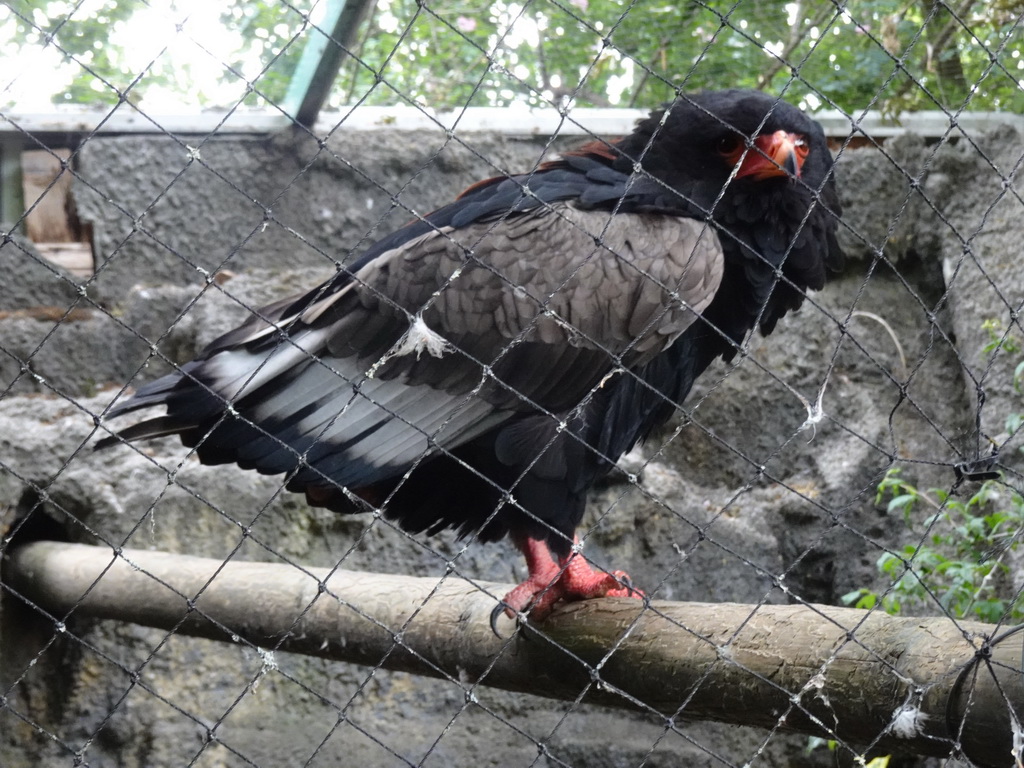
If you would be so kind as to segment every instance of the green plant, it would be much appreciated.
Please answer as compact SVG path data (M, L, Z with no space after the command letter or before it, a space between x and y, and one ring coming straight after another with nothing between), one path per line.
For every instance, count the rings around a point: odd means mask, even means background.
M1021 349L1018 337L1005 329L1001 321L996 318L988 318L983 321L981 326L988 336L988 341L982 348L983 355L989 356L999 351L1014 355L1020 353Z
M885 551L877 562L879 571L892 580L892 587L881 595L866 588L858 589L843 596L844 603L863 608L880 607L888 613L923 612L935 607L959 618L972 618L991 623L1024 617L1024 605L1008 580L1009 568L1005 562L1006 554L1017 549L1024 524L1024 497L997 481L984 482L966 501L940 489L920 490L903 478L899 467L888 471L878 487L876 503L880 504L888 497L887 511L902 513L908 528L915 531L915 513L923 506L931 509L922 521L923 537L919 544L906 546L898 552Z

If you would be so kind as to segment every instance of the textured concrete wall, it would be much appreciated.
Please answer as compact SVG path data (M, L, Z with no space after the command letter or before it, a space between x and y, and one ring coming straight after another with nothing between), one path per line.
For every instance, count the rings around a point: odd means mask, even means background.
M501 169L530 169L546 152L545 142L469 134L466 148L438 134L337 134L323 147L308 138L176 140L166 137L92 138L82 150L75 189L79 215L94 226L99 273L84 287L44 266L24 240L0 246L7 268L0 306L0 506L5 526L26 517L46 536L223 557L441 576L451 558L469 575L503 581L522 576L519 558L505 545L466 545L450 536L410 537L371 517L338 517L281 492L278 480L227 468L201 467L172 440L92 454L95 419L125 385L155 378L245 316L249 308L315 283L371 240ZM1006 183L1019 137L1003 132L942 148L911 137L843 154L839 174L847 213L842 237L851 257L847 271L766 339L752 338L748 355L709 370L681 416L623 461L642 475L637 488L618 475L593 493L587 554L601 564L625 568L650 595L674 600L835 602L853 588L880 585L875 564L884 547L898 547L908 536L903 520L874 504L875 484L897 455L921 486L951 484L950 462L973 450L977 380L990 396L981 418L993 436L1014 400L1010 358L990 363L981 353L983 319L996 318L1008 325L1024 291L1017 255L1024 233L1020 199ZM830 764L830 755L804 755L805 737L706 724L666 726L660 719L480 689L473 704L455 684L282 654L269 661L252 650L112 622L63 617L65 632L4 592L0 627L0 765L69 765L77 754L88 766L482 765L697 766L753 762L770 765ZM822 418L811 424L807 410L826 380ZM225 269L235 274L221 283L206 278Z

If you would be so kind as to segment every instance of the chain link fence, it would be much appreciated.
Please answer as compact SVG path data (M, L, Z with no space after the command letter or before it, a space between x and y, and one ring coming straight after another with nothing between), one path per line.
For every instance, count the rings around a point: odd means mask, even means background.
M0 301L0 503L3 567L0 609L0 761L3 765L412 766L1018 765L1021 761L1021 549L1022 278L1021 119L1010 111L1019 90L1021 9L1012 4L924 3L917 9L817 3L778 6L794 33L776 45L747 25L763 4L689 4L642 57L629 50L643 4L610 7L582 2L488 6L498 33L461 8L379 5L349 40L320 29L349 54L340 77L345 105L372 102L384 89L400 107L347 107L294 127L276 71L318 28L304 7L260 6L284 20L275 51L254 71L220 60L239 93L226 110L164 116L132 91L162 65L157 54L122 83L68 44L28 6L8 5L9 18L34 30L112 104L81 118L30 116L15 103L1 110L4 286ZM104 416L131 391L185 365L217 338L279 300L342 274L378 239L444 205L480 180L530 171L586 140L628 133L639 113L572 107L633 88L662 99L743 79L820 112L836 162L845 267L766 337L754 333L730 361L712 364L671 418L592 488L579 534L585 556L599 571L625 567L645 598L563 604L548 621L501 621L495 636L486 618L525 569L513 547L438 533L408 533L387 517L385 501L358 515L337 515L285 490L286 477L203 463L174 437L92 451L115 428ZM517 68L528 55L511 38L556 40L560 23L595 49L575 83ZM831 30L845 24L864 49L858 98L839 104L826 68ZM402 73L432 45L477 63L479 70L409 80ZM701 44L688 72L660 66L681 31ZM700 64L729 45L748 72L734 76ZM504 89L548 112L473 107L502 102ZM65 11L67 24L90 14L80 2ZM175 34L200 45L182 21Z

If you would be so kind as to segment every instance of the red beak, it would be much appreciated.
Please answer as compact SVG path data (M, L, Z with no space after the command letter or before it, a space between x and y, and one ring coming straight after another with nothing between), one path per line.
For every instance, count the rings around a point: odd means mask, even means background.
M800 177L802 167L808 153L808 147L803 137L799 135L780 130L768 135L758 136L753 141L753 146L746 154L737 172L736 178L751 177L756 180L761 180L779 176Z

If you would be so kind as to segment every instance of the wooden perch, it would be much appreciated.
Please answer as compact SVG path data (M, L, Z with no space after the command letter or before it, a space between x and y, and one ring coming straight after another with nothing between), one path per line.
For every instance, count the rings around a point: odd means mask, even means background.
M471 584L457 577L438 579L299 568L293 565L212 560L151 551L127 550L115 556L109 548L38 541L9 551L4 574L9 588L62 622L69 615L115 619L189 634L446 678L470 692L478 684L561 699L585 701L657 713L677 721L704 720L795 730L880 749L943 756L959 750L980 765L1014 765L1013 748L1024 710L1023 631L990 644L991 626L942 618L896 618L882 613L823 606L707 604L607 599L566 605L538 627L517 631L511 621L505 627L511 638L494 637L487 617L509 585Z

